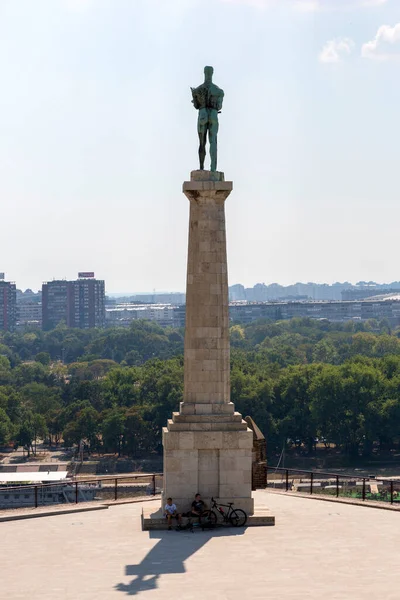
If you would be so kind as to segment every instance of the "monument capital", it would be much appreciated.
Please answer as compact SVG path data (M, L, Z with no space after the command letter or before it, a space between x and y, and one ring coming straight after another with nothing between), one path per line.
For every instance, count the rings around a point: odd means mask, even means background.
M183 192L189 200L198 200L202 199L205 201L212 198L221 201L225 201L233 189L233 181L225 181L224 174L223 172L216 172L196 170L191 172L191 180L183 182Z

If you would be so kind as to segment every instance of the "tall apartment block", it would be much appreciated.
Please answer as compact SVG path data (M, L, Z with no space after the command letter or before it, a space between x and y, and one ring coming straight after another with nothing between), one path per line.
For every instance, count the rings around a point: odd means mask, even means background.
M4 273L0 273L0 330L13 331L16 324L17 309L16 304L16 284L4 280Z
M42 287L42 325L44 330L54 329L60 322L64 322L68 327L86 329L97 327L103 327L105 323L105 280L96 280L93 273L83 272L78 274L78 279L74 281L57 280L45 283Z

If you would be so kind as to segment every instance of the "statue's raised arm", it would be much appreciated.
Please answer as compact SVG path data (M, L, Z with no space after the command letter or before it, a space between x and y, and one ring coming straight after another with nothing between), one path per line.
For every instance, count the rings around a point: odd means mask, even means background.
M191 88L193 106L199 111L198 120L198 132L200 144L199 151L200 169L204 170L204 162L206 154L206 150L207 132L210 145L211 171L216 171L217 167L217 145L218 123L218 114L222 108L224 93L222 89L215 85L212 81L213 71L213 67L207 66L204 68L205 82L196 88Z

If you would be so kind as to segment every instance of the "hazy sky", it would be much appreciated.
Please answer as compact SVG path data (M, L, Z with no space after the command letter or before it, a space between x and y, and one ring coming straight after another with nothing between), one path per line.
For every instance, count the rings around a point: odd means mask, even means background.
M219 167L234 184L234 191L226 202L230 284L317 282L400 279L399 256L400 25L400 0L0 0L0 195L1 199L0 269L21 288L39 288L43 280L76 277L78 270L94 270L99 278L105 278L108 292L184 290L187 247L188 201L181 191L182 183L197 166L196 116L189 87L202 83L204 64L214 65L214 81L226 91L219 133Z

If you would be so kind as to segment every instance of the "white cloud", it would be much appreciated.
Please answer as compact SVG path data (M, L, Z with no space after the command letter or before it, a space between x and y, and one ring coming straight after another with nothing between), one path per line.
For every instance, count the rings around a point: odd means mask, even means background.
M64 6L65 6L67 10L69 10L73 12L85 12L91 8L92 8L94 3L93 0L63 0Z
M259 8L268 8L272 6L276 6L278 4L277 0L221 0L222 2L234 4L242 4L251 6Z
M328 41L323 48L319 56L319 61L323 63L338 63L342 61L343 56L351 54L354 47L354 41L348 38L339 38Z
M374 39L363 44L361 52L362 57L365 58L379 60L391 60L400 58L400 22L394 26L382 25L378 30ZM398 44L397 51L392 47Z
M295 3L296 8L302 11L307 12L313 12L319 10L320 6L319 5L319 0L298 0L296 4Z
M384 4L388 2L388 0L361 0L362 5L367 6L379 6Z
M249 5L261 8L266 8L285 4L293 7L303 12L314 12L324 10L348 10L350 9L381 6L390 1L388 0L278 0L222 0L223 2Z
M310 11L335 10L350 10L360 8L382 6L390 0L293 0L293 4L302 11Z

